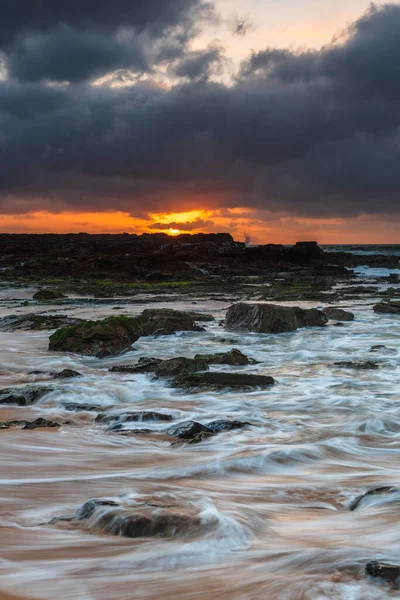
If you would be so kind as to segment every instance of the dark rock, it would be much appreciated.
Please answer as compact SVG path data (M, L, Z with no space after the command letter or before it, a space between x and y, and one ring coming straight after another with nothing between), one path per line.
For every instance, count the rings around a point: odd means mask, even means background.
M112 500L96 499L92 499L87 501L77 510L75 514L75 518L79 520L89 519L93 514L97 508L110 506L113 507L119 506L119 503Z
M23 429L27 429L48 428L56 428L61 427L61 424L44 418L37 418L35 421L31 422L26 422L24 426L23 425Z
M50 387L26 386L24 387L6 388L0 390L0 404L9 404L23 406L28 406L39 400L42 396L54 390Z
M257 387L268 387L276 382L270 376L236 373L207 372L205 373L196 373L176 378L173 382L175 386L190 390L200 389L219 390L226 388L241 389L249 389Z
M339 361L334 363L334 365L339 367L356 369L363 370L374 369L378 369L380 365L376 362L372 361Z
M69 369L65 369L60 372L53 375L54 380L55 379L60 379L71 378L82 377L82 374L76 371Z
M231 351L224 353L204 355L196 355L194 359L201 359L205 360L209 364L223 364L235 366L236 365L241 365L256 364L256 361L254 359L250 359L239 350L237 349L232 349Z
M177 437L181 439L187 440L191 439L197 435L202 433L213 434L212 430L205 426L200 423L193 421L185 421L171 427L166 432L173 437Z
M1 318L0 321L0 331L36 330L38 331L45 330L57 329L61 327L74 325L82 321L80 319L69 317L38 314L32 313L33 314L21 315L13 315Z
M379 350L386 349L386 347L385 345L377 344L378 345L374 345L370 348L370 352L375 352Z
M400 302L396 301L397 302L393 301L389 303L382 302L375 305L373 307L374 312L378 313L389 314L400 314Z
M200 443L214 436L214 433L204 431L197 434L188 440L187 441L188 444L195 444Z
M8 421L0 422L0 429L7 429L11 427L19 426L23 429L51 428L56 428L61 427L61 424L44 418L38 418L34 421L18 420L12 420Z
M216 420L211 422L206 424L206 425L214 434L226 431L229 431L237 429L241 429L245 427L250 425L250 423L236 420Z
M102 358L116 355L128 349L139 337L137 320L134 318L120 316L116 317L109 317L101 321L84 321L73 326L59 329L50 337L49 344L49 350L72 352Z
M28 372L28 375L43 375L54 376L56 373L53 371L52 371L35 370Z
M353 511L362 503L363 499L371 496L389 494L394 493L399 491L398 488L391 486L384 486L382 487L374 488L359 496L354 500L350 503L349 510Z
M200 371L207 371L209 368L207 363L204 359L200 358L191 359L182 357L175 358L163 361L156 367L155 375L159 377L174 377L194 373Z
M140 412L116 414L112 415L104 413L99 413L96 418L94 422L106 424L116 422L122 423L131 422L137 422L160 421L165 422L172 421L173 417L167 414L150 411L138 411Z
M86 521L89 528L113 535L123 536L132 538L157 536L168 537L179 535L188 532L200 532L204 529L197 509L190 503L184 503L169 497L165 499L150 497L143 497L129 501L125 504L107 500L95 499L87 502L76 512L75 519L79 521Z
M86 403L68 403L64 405L65 410L73 412L96 412L100 409L99 405L95 405Z
M343 321L350 321L354 320L354 314L348 311L346 311L340 308L334 307L329 307L323 310L323 312L327 315L330 320Z
M60 291L54 290L44 289L40 289L39 291L34 294L33 299L41 301L47 301L59 299L65 297Z
M192 312L190 311L186 314L189 314L195 321L202 322L211 322L215 321L215 318L211 315L206 313L196 312Z
M323 312L316 309L302 309L298 307L287 307L271 304L252 304L238 303L229 308L226 315L226 329L240 331L251 331L263 333L280 333L293 331L300 327L323 326L328 322L328 318Z
M395 565L379 561L371 561L365 566L366 574L375 578L381 578L385 581L393 585L398 583L400 575L400 565Z
M108 429L110 432L120 431L126 434L132 435L133 434L147 434L154 433L154 431L150 429L145 428L139 429L124 429L124 423L114 423L109 426Z
M161 359L150 357L148 358L144 357L139 359L138 363L134 365L118 365L113 367L109 369L110 372L135 373L145 373L154 372L159 364L163 361Z
M155 334L158 331L162 330L162 335L167 335L175 333L179 331L198 331L193 314L187 312L170 309L146 309L137 319L138 325L142 336L146 336Z

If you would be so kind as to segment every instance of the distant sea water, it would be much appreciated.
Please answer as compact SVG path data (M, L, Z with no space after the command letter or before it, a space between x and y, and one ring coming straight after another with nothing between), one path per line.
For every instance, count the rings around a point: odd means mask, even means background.
M400 256L400 244L394 245L373 245L367 244L363 245L357 244L350 244L348 245L320 245L320 247L326 251L331 252L348 252L356 255L360 254L367 255L379 254L388 255L395 255Z

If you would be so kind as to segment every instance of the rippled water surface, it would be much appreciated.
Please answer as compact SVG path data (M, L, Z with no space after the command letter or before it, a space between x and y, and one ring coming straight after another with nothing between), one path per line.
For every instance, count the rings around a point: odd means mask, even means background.
M118 358L102 360L47 352L48 332L0 333L0 387L38 382L54 386L54 390L31 408L1 407L0 419L42 417L71 422L58 430L6 430L0 432L0 529L3 552L0 567L0 590L15 597L45 600L64 599L95 600L180 598L185 599L210 598L264 600L373 600L400 597L398 591L364 578L364 563L379 558L400 564L400 493L371 497L352 512L348 504L361 493L376 486L399 485L400 417L400 322L398 316L373 314L371 302L358 300L342 305L357 314L354 322L278 335L227 333L217 322L224 317L227 304L206 302L172 305L179 308L212 312L217 320L206 324L207 332L139 339L132 351ZM129 539L49 521L58 516L71 514L89 498L102 497L125 501L145 495L160 498L166 495L197 508L202 524L202 530L171 538ZM269 390L247 392L206 392L191 394L174 389L149 375L109 373L110 366L135 362L142 356L173 357L227 351L234 346L260 363L246 367L211 367L217 369L273 375L278 383ZM253 423L248 429L223 433L196 445L172 445L163 435L121 435L94 423L96 412L66 412L66 402L88 403L120 410L154 410L171 414L175 422L191 419L205 423L218 418L240 419ZM94 318L116 313L107 307L78 304L59 312ZM36 369L57 371L68 367L83 373L83 378L61 381L27 374ZM26 298L24 290L2 293L1 316L32 311L18 306L11 298ZM336 361L377 360L380 369L362 371L335 366ZM164 430L165 423L133 423L125 427ZM124 305L117 314L135 314L145 307ZM371 354L370 348L378 343L387 347Z

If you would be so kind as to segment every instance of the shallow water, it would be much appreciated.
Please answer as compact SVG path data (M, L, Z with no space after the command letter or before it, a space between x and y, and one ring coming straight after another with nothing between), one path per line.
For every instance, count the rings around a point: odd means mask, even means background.
M47 352L48 332L1 333L0 360L1 387L37 381L55 388L32 408L0 407L0 419L44 417L72 422L58 430L7 430L0 433L0 530L3 549L0 565L0 590L20 598L97 600L124 599L197 598L292 600L376 600L399 597L400 592L364 578L364 564L370 560L382 559L400 564L399 493L371 497L354 511L349 510L350 501L371 487L400 484L399 466L400 434L400 322L397 316L373 314L371 301L359 300L342 305L356 313L355 322L279 335L237 334L225 331L217 322L224 317L227 304L210 302L173 304L179 308L212 312L218 321L206 324L206 333L183 333L173 336L141 338L130 352L118 358L102 360ZM125 500L146 494L157 497L167 494L198 507L205 531L170 538L128 539L51 522L55 516L71 514L92 496ZM265 391L187 394L147 375L109 373L110 366L135 362L142 356L172 357L224 351L236 347L260 363L246 367L211 367L273 375L278 384ZM219 418L241 419L253 423L248 429L223 433L196 445L173 445L163 436L122 436L94 423L95 413L65 411L66 402L88 403L117 410L153 410L173 415L175 422L191 419L204 423ZM61 313L97 318L112 314L136 314L145 307L124 305L117 313L107 306L78 305L58 308ZM34 369L59 370L70 367L84 374L83 378L61 381L27 374ZM32 307L20 309L10 298L25 298L24 290L13 290L1 303L1 315L32 311ZM345 360L377 360L380 369L361 371L335 366L333 362ZM145 427L160 433L166 423L125 424L127 429ZM383 343L387 348L371 354L370 347Z

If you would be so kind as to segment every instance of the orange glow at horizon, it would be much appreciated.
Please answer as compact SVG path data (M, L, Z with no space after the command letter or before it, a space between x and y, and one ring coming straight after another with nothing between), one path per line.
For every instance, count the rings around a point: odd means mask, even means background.
M277 243L292 244L299 240L315 239L321 244L344 244L349 243L370 244L400 244L398 222L390 216L376 220L375 216L362 216L351 218L309 218L284 215L243 207L234 207L213 210L207 209L190 210L185 212L149 214L147 218L137 218L126 212L88 212L84 213L70 212L51 213L43 211L23 214L0 215L0 233L126 233L134 234L163 232L173 236L182 233L205 233L230 232L235 240L242 241L246 238L252 243Z

